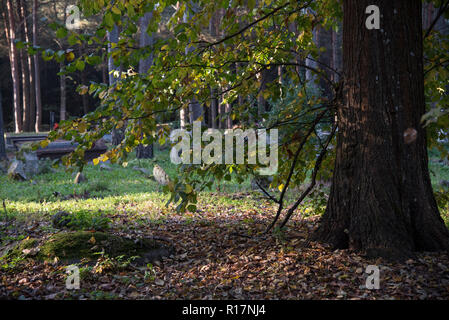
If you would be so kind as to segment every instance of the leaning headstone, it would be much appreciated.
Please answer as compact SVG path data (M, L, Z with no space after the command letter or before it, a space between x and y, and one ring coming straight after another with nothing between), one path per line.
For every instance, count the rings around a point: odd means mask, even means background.
M40 173L40 165L39 160L36 153L34 152L25 152L23 153L24 163L25 167L24 168L25 173L30 177L36 175Z
M132 170L134 170L138 171L142 173L148 177L151 176L151 172L148 170L144 168L141 168L136 166L132 168L134 169Z
M76 184L81 184L79 183L87 182L87 178L85 177L83 173L79 172L78 172L75 177L74 182Z
M153 172L154 179L161 185L165 186L166 184L167 186L170 181L169 177L163 169L163 168L156 164L154 167Z
M20 181L24 181L27 180L26 173L25 175L24 169L24 165L22 161L18 160L13 160L9 167L8 172L8 177L12 179Z
M112 143L112 135L108 134L104 136L103 137L102 139L107 143Z

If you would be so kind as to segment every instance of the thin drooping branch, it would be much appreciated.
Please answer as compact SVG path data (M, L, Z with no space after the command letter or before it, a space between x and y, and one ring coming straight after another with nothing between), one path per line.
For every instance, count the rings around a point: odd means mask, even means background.
M260 185L258 181L256 180L255 182L259 189L265 194L267 198L278 204L280 204L279 200L277 199L268 192L264 187Z
M290 219L294 212L302 202L308 194L312 191L316 184L316 178L319 170L320 170L322 162L327 154L329 146L335 134L337 127L336 123L334 125L324 147L323 147L319 156L317 159L313 170L311 182L308 187L301 195L291 208L287 212L286 216L280 226L281 230L285 226Z
M304 146L314 131L317 124L318 124L328 111L327 109L321 112L315 119L308 131L301 142L294 156L291 168L284 187L282 190L279 201L279 206L275 217L272 222L264 233L268 233L274 226L277 222L281 214L283 209L284 199L285 195L290 183L295 170L296 165L300 154Z
M247 30L251 28L253 26L265 20L276 13L277 12L287 7L290 3L289 2L285 3L285 4L274 9L265 15L249 24L232 34L225 37L215 42L211 43L210 43L205 47L208 48L220 44L243 33Z
M424 34L424 39L428 37L439 19L446 10L449 9L449 0L440 7L438 13L436 17L426 32L425 36Z
M424 74L425 76L430 72L435 69L439 68L440 67L444 67L449 63L449 59L446 59L441 62L436 64L427 70L425 70Z

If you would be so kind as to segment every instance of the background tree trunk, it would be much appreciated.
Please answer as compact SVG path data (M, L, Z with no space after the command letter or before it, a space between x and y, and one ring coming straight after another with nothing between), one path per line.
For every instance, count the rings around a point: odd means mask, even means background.
M0 89L0 160L5 159L6 157L6 150L4 136L4 128L3 117L2 98L2 94Z
M13 85L14 116L15 133L18 133L22 131L22 117L20 97L20 88L19 65L19 57L15 43L16 37L16 32L15 15L14 8L13 4L11 0L7 0L7 9L9 24L9 38L8 36L9 49L11 68L11 73Z
M35 87L36 110L35 131L40 133L42 122L42 106L41 91L40 70L39 55L34 55ZM33 3L33 45L36 46L38 45L38 23L37 19L38 1L34 0Z
M421 19L422 0L395 1L387 0L344 0L344 26L343 35L345 82L343 100L337 112L339 126L335 170L328 205L315 238L331 244L335 248L349 248L366 251L375 256L397 257L415 250L449 250L449 233L441 218L434 198L429 175L426 142L426 133L420 122L425 111L423 71L423 45ZM361 27L366 19L365 8L373 4L379 6L382 15L381 30L369 30Z
M216 88L211 88L211 97L210 112L210 116L209 127L214 129L218 128L217 121L218 112L219 104L219 100L217 97L218 93L218 89ZM209 25L209 32L212 38L216 39L219 33L219 24L218 13L214 13L211 18Z
M28 55L26 50L22 49L20 52L21 65L22 81L22 94L23 112L23 116L22 120L23 124L23 130L30 133L33 129L30 125L31 120L30 117L30 102L31 98L30 93L30 78L28 60L29 55ZM28 31L26 17L27 13L26 13L23 0L19 0L18 5L18 15L20 19L21 23L21 39L28 42Z
M109 56L108 62L109 80L109 85L114 86L117 80L114 75L115 71L121 71L121 68L114 65L114 60L112 56ZM124 138L124 133L122 129L112 129L112 144L115 146L119 145ZM107 32L108 41L111 43L118 43L119 39L119 30L117 26L114 26L113 30ZM111 54L112 50L111 44L108 44L108 53Z
M64 121L67 117L66 112L67 114L67 101L66 82L66 76L63 74L61 74L60 79L60 121ZM64 66L64 63L60 63L60 66L61 70Z
M83 113L85 114L89 113L89 98L88 94L84 94L82 95ZM86 75L86 69L79 71L80 75L80 81L82 85L88 86ZM81 57L83 54L84 50L84 46L82 44L80 45L79 46L79 56Z
M30 128L30 120L29 115L30 117L29 106L30 91L29 82L29 77L26 58L26 53L22 50L20 51L21 69L22 91L22 103L23 107L22 112L22 127L23 131L28 132L32 131Z
M306 58L305 63L306 67L314 68L315 70L317 67L317 63L312 56L310 56ZM307 82L311 82L315 80L316 79L316 75L315 74L311 69L307 68L306 68L305 74L306 72L306 80ZM318 34L319 31L318 31L316 27L312 32L313 32L313 41L316 45L317 44Z
M333 62L333 54L332 35L333 31L326 29L321 26L318 26L317 37L317 45L319 49L323 48L324 51L320 51L318 59L318 67L326 77L330 80L332 77L333 72L331 70ZM325 97L326 97L330 100L333 98L331 85L324 77L320 77L319 85Z
M25 51L26 57L26 64L28 71L27 70L28 75L29 91L29 100L27 108L27 121L29 122L27 131L34 131L35 123L36 110L35 87L35 79L32 56ZM24 34L26 42L31 43L30 30L28 19L28 9L26 0L21 0L21 13L23 21L24 27Z
M203 116L203 108L196 98L194 98L190 101L188 110L189 116L186 118L192 123L197 120L202 116ZM183 18L183 22L187 24L190 18L190 17L188 12L185 12ZM185 50L186 55L191 52L195 50L195 46L187 46ZM193 3L192 1L191 4Z
M333 69L341 74L342 72L342 38L342 29L340 24L337 29L339 30L334 30L332 33L332 67ZM333 71L332 76L332 80L334 83L339 81L339 75Z
M153 37L146 32L149 24L152 17L152 13L150 12L144 15L140 20L140 48L153 45ZM137 147L136 151L136 155L138 159L148 159L153 158L154 154L153 149L153 145L144 146L142 144ZM151 53L149 57L145 59L142 59L139 63L139 73L143 74L148 72L153 62L153 53Z

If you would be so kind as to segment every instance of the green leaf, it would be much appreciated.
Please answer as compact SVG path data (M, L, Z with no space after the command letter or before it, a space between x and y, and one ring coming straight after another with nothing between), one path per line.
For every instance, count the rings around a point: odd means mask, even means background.
M62 27L58 29L56 33L56 36L61 39L66 37L68 33L67 29Z

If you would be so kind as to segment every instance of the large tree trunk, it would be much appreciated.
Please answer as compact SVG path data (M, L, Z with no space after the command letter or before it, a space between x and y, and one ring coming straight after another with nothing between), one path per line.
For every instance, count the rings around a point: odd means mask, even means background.
M14 7L11 0L7 0L7 9L9 24L9 35L8 39L10 60L11 68L11 73L13 85L14 116L15 132L18 133L22 131L22 117L20 97L20 83L18 58L18 54L15 42L16 38L16 29Z
M36 110L35 131L38 132L40 131L42 123L42 108L41 93L40 72L40 68L39 57L36 53L34 56L34 65L35 77L34 81L35 85L35 94L36 104L35 102ZM37 17L38 1L34 0L33 3L33 45L36 46L38 45L38 24Z
M315 237L330 244L335 248L349 248L365 251L376 256L403 256L414 250L427 250L431 251L449 249L449 233L441 218L434 198L429 175L426 142L426 133L420 122L425 110L423 72L423 45L421 19L421 0L344 0L344 28L343 33L345 84L342 103L338 108L338 134L337 151L333 182L327 208ZM382 15L381 30L368 30L363 27L366 17L365 8L373 4L379 6Z

